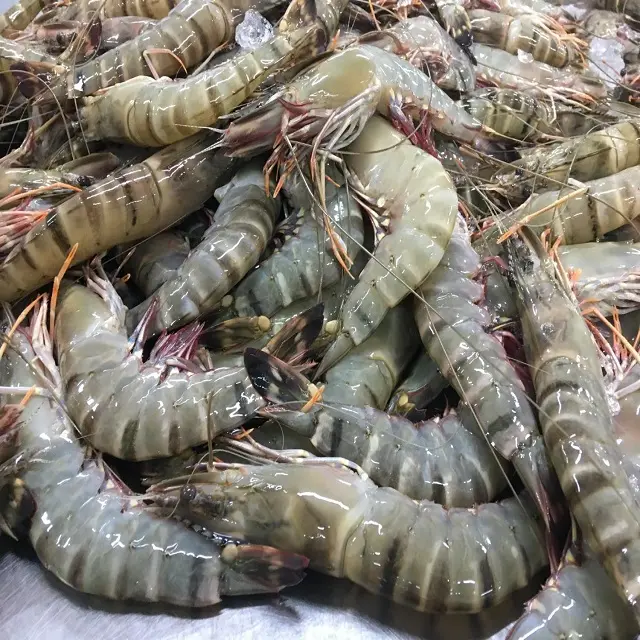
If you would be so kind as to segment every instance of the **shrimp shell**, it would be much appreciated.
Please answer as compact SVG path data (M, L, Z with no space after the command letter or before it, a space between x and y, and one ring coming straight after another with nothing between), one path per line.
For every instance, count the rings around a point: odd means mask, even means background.
M43 221L34 226L0 267L0 300L11 301L52 280L59 271L73 245L79 243L75 263L79 263L118 244L147 237L173 224L201 206L237 163L211 148L215 138L202 134L161 150L141 163L117 171L49 211Z
M612 423L596 345L578 309L556 282L548 258L531 229L524 228L521 232L524 241L510 243L509 260L514 272L523 327L524 344L536 393L541 425L546 445L573 515L587 542L616 584L623 598L632 605L636 620L640 616L640 506L636 503L623 467L618 449L612 437Z
M173 276L161 285L152 297L131 311L127 321L130 327L136 325L149 305L156 301L156 310L149 326L150 335L180 327L215 309L221 299L258 261L272 235L275 222L280 210L280 200L269 197L265 192L262 164L243 168L235 175L216 212L213 225L208 229L202 242L192 250Z
M377 488L372 482L344 469L326 465L272 464L196 475L184 487L185 478L151 488L154 502L210 529L306 555L313 569L337 577L345 577L368 590L420 611L471 613L497 604L512 592L526 585L546 564L545 551L539 540L540 531L529 512L526 497L482 505L474 509L446 509L429 501L415 502L390 488Z
M0 35L4 35L10 31L21 31L27 28L40 11L52 1L50 0L20 0L0 16Z
M357 177L364 193L387 211L391 219L388 233L378 244L373 255L362 272L358 282L345 301L341 317L342 331L321 362L317 375L321 375L371 334L384 318L387 312L401 301L433 271L443 256L454 228L457 209L457 195L451 179L438 160L413 145L381 117L375 116L368 122L355 142L348 147L347 164Z

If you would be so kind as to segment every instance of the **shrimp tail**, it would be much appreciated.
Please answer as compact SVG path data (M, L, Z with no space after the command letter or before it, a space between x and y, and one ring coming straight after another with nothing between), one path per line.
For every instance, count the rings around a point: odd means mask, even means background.
M222 552L222 559L228 566L221 579L220 590L221 595L235 595L277 592L287 587L297 585L304 577L306 568L309 562L306 557L290 552L285 552L269 546L248 544L227 545Z
M312 344L319 337L324 321L324 304L320 303L293 317L282 328L265 346L265 351L292 365L298 363L308 352Z
M247 348L244 353L245 368L256 391L267 401L277 405L283 405L286 411L301 411L313 397L317 389L307 378L290 365L267 353L253 348Z

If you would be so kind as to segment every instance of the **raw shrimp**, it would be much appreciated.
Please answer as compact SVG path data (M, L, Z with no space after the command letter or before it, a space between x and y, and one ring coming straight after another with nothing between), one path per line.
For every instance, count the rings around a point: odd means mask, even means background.
M435 20L426 16L416 16L396 23L381 31L372 31L360 37L359 42L382 48L403 57L427 73L440 88L463 92L474 90L475 85L475 75L472 63L460 47Z
M286 86L281 94L262 108L231 123L225 134L224 144L232 155L245 155L274 148L273 158L278 159L289 152L290 146L282 139L286 134L293 143L312 140L322 131L322 138L315 141L316 146L323 140L331 144L331 152L348 145L358 136L373 113L377 110L383 115L402 119L407 108L418 120L425 119L440 133L481 148L486 147L485 133L481 124L460 107L421 71L396 55L369 45L357 45L337 53L311 67Z
M447 31L464 50L468 51L473 41L473 37L471 27L470 20L461 0L434 0L439 16Z
M557 640L561 638L579 638L583 640L601 640L605 638L630 639L635 638L639 630L629 606L619 597L614 585L594 557L583 558L579 562L573 552L568 552L558 570L552 574L541 591L527 605L525 613L515 624L507 636L507 640Z
M291 31L283 30L286 23L286 14L281 23L281 31L271 40L253 51L242 52L237 56L209 70L180 81L154 80L140 75L97 96L85 99L80 115L83 130L89 139L111 139L125 141L142 146L162 146L187 137L200 129L213 126L221 116L228 114L254 92L274 71L290 64L316 47L320 32L327 38L331 33L325 31L326 25L319 15L310 23ZM333 10L341 10L347 0L327 0L326 5ZM296 3L291 3L289 11L295 13Z
M551 240L560 239L566 244L575 244L586 243L601 239L604 235L626 224L640 215L640 166L636 166L610 176L587 182L583 185L569 186L557 191L549 191L533 196L517 209L497 217L494 225L485 230L473 246L484 255L495 254L498 248L496 244L500 234L509 230L509 233L522 224L527 224L539 232L548 227L551 231Z
M375 392L361 393L339 384L345 369L351 369L341 362L334 377L328 373L326 384L322 388L322 403L312 404L317 387L276 359L256 350L246 349L245 363L254 386L266 400L277 404L264 412L289 428L311 439L311 444L322 454L349 460L360 466L378 485L391 487L412 498L431 500L450 507L470 507L475 504L492 500L506 486L506 473L482 436L466 428L453 411L444 417L415 424L401 416L391 416L375 407ZM353 400L362 401L368 395L373 396L371 405L353 406ZM360 381L362 385L376 381L376 376L370 375Z
M20 0L4 13L0 15L0 35L4 35L9 31L21 31L27 28L29 25L42 9L49 4L51 0Z
M149 496L157 504L206 528L260 543L272 543L283 549L307 555L312 569L337 577L346 577L368 590L420 611L449 612L474 612L497 604L511 593L527 584L547 564L544 549L539 540L540 530L530 514L526 498L519 501L513 498L471 509L446 509L429 501L415 502L390 488L378 488L370 481L348 470L327 465L272 464L258 467L245 466L227 471L198 474L152 487Z
M218 603L221 596L273 592L300 581L306 561L301 557L256 545L217 544L203 538L176 522L154 516L141 506L104 464L75 439L73 426L58 401L49 395L36 394L29 399L20 416L20 454L1 468L4 477L15 472L23 497L33 515L27 527L29 538L42 564L63 582L80 591L111 599L169 603L182 606L200 607ZM16 388L16 394L8 394L7 399L22 400L19 390L44 385L54 397L62 395L46 328L35 325L30 336L18 330L0 365L6 386Z
M561 132L554 125L552 112L544 102L526 93L510 89L486 88L475 91L460 100L459 104L476 119L494 132L505 137L518 140L535 140L546 135L557 135Z
M179 269L189 254L191 248L188 241L180 232L173 230L168 230L153 236L137 245L131 256L126 263L125 270L130 272L132 281L144 293L145 297L151 297L161 285L175 277Z
M534 60L560 68L581 62L584 58L586 45L575 37L571 40L550 28L544 19L531 14L514 17L499 13L478 9L470 12L469 17L475 42L495 46L517 56L520 51L531 54Z
M558 69L544 63L534 61L526 62L505 51L480 44L472 45L472 51L477 61L476 77L484 83L500 87L521 90L534 97L542 98L552 96L559 98L567 98L588 103L607 99L607 87L599 78L585 74L577 74L566 69Z
M448 382L442 375L436 364L426 352L422 352L408 370L406 377L396 388L387 406L388 412L407 416L411 411L423 409L434 400L443 391L449 386Z
M640 308L640 244L606 242L562 246L557 249L557 256L572 285L573 290L579 302L589 307L596 306L603 315L611 315L614 310L620 313L628 313Z
M561 7L545 0L490 0L489 4L493 7L500 13L512 16L530 15L547 17L561 23L567 21L568 15ZM465 7L468 3L472 9L483 9L487 8L487 0L464 0Z
M139 36L142 32L155 26L155 21L148 18L122 16L124 17L108 18L101 20L101 35L100 46L101 50L111 50L116 48L125 43L130 41Z
M483 298L483 287L472 279L480 269L480 258L470 245L465 224L460 223L456 229L443 259L438 267L419 289L421 296L415 303L415 316L426 350L463 401L458 409L466 424L474 424L503 458L511 462L538 506L550 531L552 524L561 527L565 516L560 488L544 446L533 411L529 403L525 390L500 341L485 331L490 321L489 314L476 303Z
M509 262L515 278L522 321L525 348L536 393L541 425L546 445L573 515L586 540L638 618L640 603L640 508L631 491L612 432L612 421L601 371L599 355L591 335L578 309L554 279L551 265L540 243L531 230L525 227L521 231L522 241L513 241L509 248Z
M187 140L162 150L140 163L118 171L65 201L47 213L43 220L37 223L13 250L0 267L0 300L11 301L52 280L64 262L69 251L76 242L80 245L75 257L77 263L85 260L120 243L144 238L169 226L200 207L237 163L211 148L216 139L204 134L200 134Z
M506 168L497 172L494 177L496 187L505 191L510 197L527 196L534 190L542 191L565 184L569 178L580 181L586 181L613 175L640 164L640 119L619 122L602 130L552 145L544 145L527 152L526 156L514 162Z
M455 224L457 208L457 197L452 181L440 162L426 152L414 146L381 117L375 116L366 124L362 133L347 149L346 163L357 178L366 197L385 209L390 218L389 232L378 244L373 255L361 274L358 282L345 301L341 317L341 332L321 362L317 375L321 375L370 335L384 318L389 309L393 308L427 277L438 264L445 251Z
M270 317L280 310L299 300L315 295L322 289L338 282L345 273L333 253L330 240L326 239L320 222L310 213L300 210L293 235L285 240L283 245L253 271L223 300L219 318L224 319L240 316L264 315ZM362 244L364 235L362 216L359 206L343 186L327 204L327 214L331 223L347 233L342 234L345 250L351 261L355 260ZM318 244L324 241L324 248L318 249Z
M123 322L125 309L108 281L89 272L89 283L99 294L82 285L68 285L61 295L58 311L56 343L68 410L83 435L98 449L121 458L140 460L176 454L190 447L206 442L209 438L239 426L265 403L253 389L243 366L208 370L197 367L191 356L200 328L192 325L160 339L146 362L142 358L142 346L153 308L143 319L135 334L136 342L132 345L128 342ZM318 333L321 324L321 318L313 329Z
M94 183L96 179L103 178L119 166L120 162L116 156L110 153L102 153L98 154L92 154L71 162L63 164L53 170L22 168L4 168L0 176L0 198L4 198L18 190L25 191L47 187L52 187L61 183L79 188L85 188ZM0 247L0 252L6 253L6 247Z
M265 191L262 163L257 163L243 168L234 176L215 214L214 221L200 244L193 249L174 275L161 285L153 296L130 312L126 322L130 327L137 325L149 305L156 303L155 311L148 328L149 335L155 335L164 330L173 330L215 309L219 302L258 261L272 235L275 222L280 210L280 200L268 196Z
M233 17L225 4L216 0L183 0L164 18L151 28L144 31L136 38L71 70L67 78L67 89L69 97L89 96L100 90L139 76L173 76L182 69L191 69L218 47L232 38L235 27Z

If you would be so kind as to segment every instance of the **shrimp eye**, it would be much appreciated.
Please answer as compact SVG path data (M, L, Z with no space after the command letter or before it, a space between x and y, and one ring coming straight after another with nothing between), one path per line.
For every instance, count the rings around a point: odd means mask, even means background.
M522 178L524 174L523 169L519 168L516 168L515 170L515 174L516 178Z
M192 485L188 484L183 486L180 492L181 499L187 502L191 502L196 499L197 493L197 489Z

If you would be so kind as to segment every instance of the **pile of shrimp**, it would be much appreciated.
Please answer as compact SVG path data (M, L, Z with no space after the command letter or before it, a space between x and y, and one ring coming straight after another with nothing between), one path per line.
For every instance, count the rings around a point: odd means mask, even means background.
M500 602L517 601L506 635L511 640L566 638L636 638L640 627L640 335L640 2L586 2L577 7L541 0L436 0L434 5L392 0L135 0L22 0L0 17L0 300L3 306L0 352L0 525L1 534L29 541L45 569L76 590L106 598L205 608L226 596L276 592L301 582L307 569L343 579L418 612L488 618Z

